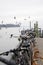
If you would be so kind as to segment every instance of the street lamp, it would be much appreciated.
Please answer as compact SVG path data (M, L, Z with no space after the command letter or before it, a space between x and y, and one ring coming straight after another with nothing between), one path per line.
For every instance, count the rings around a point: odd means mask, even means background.
M31 31L31 19L29 15L28 19L29 17L30 28Z
M3 19L1 23L3 24Z

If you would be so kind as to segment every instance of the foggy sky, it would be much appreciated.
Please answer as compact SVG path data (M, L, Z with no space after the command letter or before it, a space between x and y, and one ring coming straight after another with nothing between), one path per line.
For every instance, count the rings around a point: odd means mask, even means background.
M6 21L7 19L7 22L14 21L13 16L16 16L20 18L22 17L26 17L25 18L30 16L34 18L32 19L38 20L39 21L39 25L42 29L43 27L43 0L0 0L0 22L2 20ZM11 20L11 18L12 18L12 19Z

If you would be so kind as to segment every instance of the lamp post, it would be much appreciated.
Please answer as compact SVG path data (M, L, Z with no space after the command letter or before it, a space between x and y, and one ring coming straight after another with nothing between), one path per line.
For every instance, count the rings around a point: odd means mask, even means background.
M16 16L14 16L14 19L16 23Z
M3 25L3 21L2 19L2 23Z
M25 20L24 25L26 26L25 28L23 29L27 28L27 26L28 25L25 25L27 20L25 17L24 22Z
M29 27L31 31L31 19L29 15L28 19L29 17Z
M29 23L29 29L31 30L31 19L29 15L28 19L25 18L24 20L27 21L28 20ZM29 20L28 20L29 19Z
M31 31L31 19L29 22L29 28Z

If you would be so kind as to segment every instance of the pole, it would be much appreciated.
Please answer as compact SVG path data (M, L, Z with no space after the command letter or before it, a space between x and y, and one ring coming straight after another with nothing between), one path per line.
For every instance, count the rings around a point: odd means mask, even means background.
M30 31L31 29L31 20L30 22Z

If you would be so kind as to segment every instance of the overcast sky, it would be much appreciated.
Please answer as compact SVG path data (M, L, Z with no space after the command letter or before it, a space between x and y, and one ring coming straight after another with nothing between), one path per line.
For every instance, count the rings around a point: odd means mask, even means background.
M0 21L4 20L4 22L7 22L14 21L13 17L16 16L18 20L19 18L24 19L21 17L27 18L27 20L30 15L31 19L33 18L33 20L38 20L39 21L39 25L42 29L43 27L43 0L0 0Z

